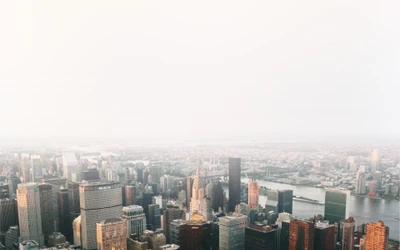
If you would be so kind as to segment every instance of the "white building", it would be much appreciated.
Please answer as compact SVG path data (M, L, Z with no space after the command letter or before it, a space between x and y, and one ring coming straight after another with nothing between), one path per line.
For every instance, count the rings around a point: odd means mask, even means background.
M132 206L123 207L122 212L122 218L126 219L127 229L127 237L128 237L132 234L136 234L136 236L140 236L146 228L146 218L142 206L134 205L130 205Z

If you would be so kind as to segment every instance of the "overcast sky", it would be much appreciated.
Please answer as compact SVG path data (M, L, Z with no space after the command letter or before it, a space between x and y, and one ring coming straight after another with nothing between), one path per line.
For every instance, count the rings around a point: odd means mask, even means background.
M91 137L138 136L197 136L201 135L271 133L358 134L400 134L400 0L271 1L185 1L1 1L0 9L0 137L85 136Z

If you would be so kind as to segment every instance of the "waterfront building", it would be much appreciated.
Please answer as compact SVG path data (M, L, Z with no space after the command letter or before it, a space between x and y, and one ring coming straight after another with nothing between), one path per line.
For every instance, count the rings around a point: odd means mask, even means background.
M32 240L36 241L40 246L44 246L44 238L42 228L42 223L40 201L40 197L38 185L35 183L29 182L31 183L22 183L18 184L17 195L18 211L19 223L20 237L21 241Z
M254 208L258 209L259 203L259 186L257 182L258 181L251 181L248 185L248 199L249 209L253 209Z
M375 172L373 177L376 182L376 187L377 191L380 191L382 188L382 173L381 171L377 171Z
M371 167L370 172L373 173L375 173L378 169L379 171L379 166L380 156L379 151L376 149L372 152L371 157Z
M127 242L126 238L127 232L127 225L125 219L115 218L103 220L96 224L97 242L97 250L109 250L114 249L123 250L127 250Z
M122 215L122 191L120 185L116 183L92 182L94 183L82 183L79 188L80 195L81 217L81 233L82 248L86 250L97 249L96 230L96 223L100 221L115 218L120 218Z
M292 214L293 210L293 190L267 190L267 200L265 208L265 213L272 211L276 213L287 213Z
M347 190L329 189L327 189L325 193L325 200L324 219L329 221L331 224L339 222L344 219L349 217L348 216L348 212L347 205L349 196Z
M228 211L230 212L234 212L235 210L236 205L240 204L241 200L241 159L239 158L229 158L229 200Z
M247 222L247 216L243 215L233 215L231 216L219 217L219 250L240 250L244 249L245 245L245 229Z
M356 174L356 178L355 193L358 194L365 194L366 192L366 180L365 173L359 170Z

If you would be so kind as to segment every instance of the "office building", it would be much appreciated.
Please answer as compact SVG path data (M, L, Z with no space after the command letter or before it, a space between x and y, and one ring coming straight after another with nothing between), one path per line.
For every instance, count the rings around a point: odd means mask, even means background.
M97 242L97 250L109 250L114 249L123 250L127 250L127 242L126 238L127 232L127 225L125 220L120 218L114 218L110 219L103 220L96 224Z
M273 250L277 249L276 242L276 230L274 230L270 227L266 227L258 228L247 227L245 230L245 248L243 249L250 250Z
M199 250L206 249L210 249L211 242L210 241L211 228L209 223L205 222L203 217L199 215L194 215L187 223L186 228L180 237L180 243L183 249Z
M190 206L190 212L192 217L195 213L196 214L203 216L206 220L209 216L209 214L207 200L205 196L205 193L203 185L201 180L200 173L199 169L197 169L194 179L192 191L192 196Z
M224 200L225 194L222 186L220 182L218 181L215 183L214 184L212 189L211 202L211 206L215 213L219 212L220 211L222 212L224 208Z
M169 237L170 233L169 228L170 223L174 220L183 218L184 214L183 210L180 209L178 205L170 203L168 205L167 203L166 209L163 211L162 220L163 231L165 235L167 244L168 243L171 243Z
M67 178L69 182L79 182L81 181L80 174L79 163L75 153L71 152L64 152L63 155L63 177Z
M37 241L33 240L25 240L27 241L23 241L19 243L19 250L38 250L40 249L40 245Z
M148 241L147 237L142 236L135 239L131 238L128 238L127 243L128 250L147 250L148 248Z
M39 243L40 247L44 245L44 238L42 228L42 224L39 189L37 184L32 182L28 183L24 183L18 184L17 195L18 211L19 223L20 237L21 241L30 240L34 240Z
M22 157L21 160L21 172L22 172L21 176L23 180L21 181L25 183L32 181L31 180L31 161L26 157Z
M55 225L56 219L54 214L52 185L45 183L40 183L42 184L38 184L40 201L40 206L41 216L42 226L43 236L44 234L45 245L47 245L48 236L52 234L55 230Z
M40 179L41 181L43 175L42 172L42 160L41 156L37 155L31 155L31 178L32 182L40 182Z
M160 184L160 178L163 174L163 168L160 164L156 163L158 164L154 164L150 166L149 167L149 174L152 178L152 182L156 184ZM154 191L156 191L155 189Z
M314 225L312 222L304 220L292 220L290 221L289 244L289 250L313 250L314 248Z
M93 169L89 169L82 172L82 180L87 181L100 181L100 177L99 172L96 168L91 168Z
M278 213L278 218L276 221L277 226L278 224L277 237L277 245L278 249L283 250L289 250L289 243L290 227L291 215L287 213L280 213L279 215Z
M377 221L376 223L368 223L366 226L366 239L365 250L387 250L388 248L388 244L389 228L383 224L385 223L381 221Z
M240 250L244 249L245 245L245 229L247 222L247 216L243 215L236 215L232 216L219 217L219 250Z
M127 185L123 187L122 186L123 200L123 206L128 206L135 205L136 203L136 187L133 185Z
M176 244L182 247L183 249L183 245L184 241L183 238L181 242L181 237L182 237L184 237L186 229L187 221L180 219L176 219L171 222L169 226L169 237L170 241L172 244Z
M293 208L293 190L267 190L267 200L265 208L265 213L272 211L278 214L279 213L287 213L292 214Z
M79 186L81 213L81 233L82 248L86 250L97 249L96 230L96 223L100 221L115 218L120 218L122 215L122 191L120 185L116 183L92 182L94 183L84 183Z
M229 200L228 211L230 212L234 212L237 205L240 204L241 200L241 159L239 158L229 158Z
M376 182L376 187L377 191L383 190L382 189L382 173L383 172L377 171L375 172L373 177Z
M355 242L354 241L355 222L353 217L349 217L349 218L340 222L340 226L341 240L342 250L353 250Z
M379 166L380 156L379 151L376 149L372 152L371 157L371 167L370 172L373 173L375 173L378 169L379 171Z
M258 209L259 203L259 186L257 182L258 181L251 181L248 185L248 199L249 209L254 209L252 208Z
M7 250L11 249L15 249L15 246L18 245L18 241L19 231L18 226L10 226L9 230L6 232L5 241L5 246Z
M190 204L192 195L193 179L189 177L187 177L186 180L186 207L189 211L190 209Z
M162 192L166 192L172 188L174 183L174 177L169 175L164 175L160 177L160 185Z
M71 222L80 215L80 203L79 188L80 184L75 182L70 182L72 183L68 183L69 197L70 214Z
M328 250L335 250L335 226L333 225L329 225L329 223L321 222L317 222L315 223L314 232L314 250L321 250L319 249Z
M329 189L327 189L325 193L325 202L324 219L329 221L331 224L339 222L344 219L349 217L348 216L347 201L349 197L348 192L347 190Z
M155 231L157 229L161 228L161 209L159 205L160 204L150 204L149 207L149 216L148 214L149 219L148 224L151 230Z
M58 209L59 219L58 217L59 225L59 232L64 235L69 242L72 242L73 240L72 226L70 214L69 193L68 189L63 188L65 189L60 189L58 193Z
M5 238L7 230L12 226L16 225L18 224L17 209L17 204L15 199L11 198L9 198L5 195L4 194L3 198L0 198L0 243L4 244L5 242Z
M73 230L73 239L74 245L78 246L82 246L82 235L81 220L81 216L78 216L78 217L74 219L72 224Z
M143 233L148 237L148 247L151 249L159 249L159 247L165 245L166 243L166 238L164 234L163 233L159 233L147 230Z
M356 178L355 193L358 194L365 194L366 192L366 180L365 173L359 170L356 174Z
M146 217L143 211L143 207L136 205L130 205L132 206L123 207L122 210L122 217L126 220L127 234L127 238L131 235L135 235L138 237L142 234L145 229L146 231Z

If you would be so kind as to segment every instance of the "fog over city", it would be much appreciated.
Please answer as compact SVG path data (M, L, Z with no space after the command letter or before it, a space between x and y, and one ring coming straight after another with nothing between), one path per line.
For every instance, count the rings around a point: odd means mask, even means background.
M117 3L105 1L65 2L44 1L36 2L3 2L0 6L0 114L2 118L0 137L91 137L192 138L273 135L312 135L316 137L395 135L400 134L398 61L400 36L398 24L400 20L396 10L400 7L398 1L372 1L338 1L330 2L312 1L293 3L277 1L227 1L191 3L187 1L141 2L121 1Z

